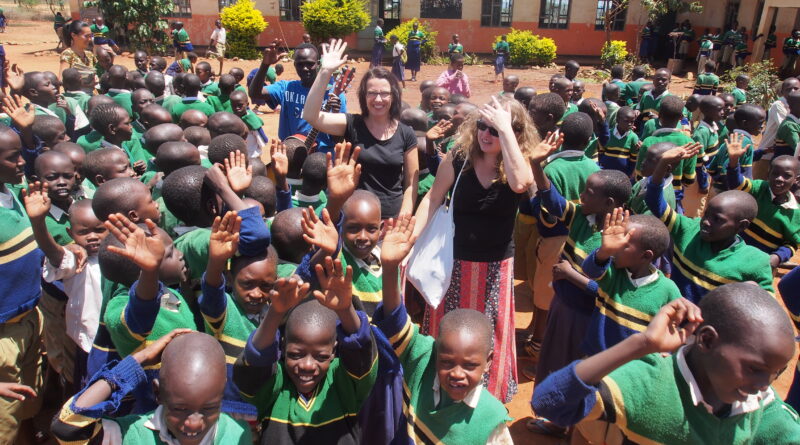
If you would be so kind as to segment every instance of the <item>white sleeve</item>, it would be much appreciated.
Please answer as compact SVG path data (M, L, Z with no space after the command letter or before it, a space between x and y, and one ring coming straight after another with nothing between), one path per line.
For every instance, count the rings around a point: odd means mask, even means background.
M514 445L514 443L509 430L505 423L500 423L492 432L487 440L486 445Z
M49 283L54 281L67 279L73 277L76 273L76 259L74 254L70 251L62 247L64 254L61 263L58 267L54 266L47 258L45 261L42 270L42 276L45 281Z

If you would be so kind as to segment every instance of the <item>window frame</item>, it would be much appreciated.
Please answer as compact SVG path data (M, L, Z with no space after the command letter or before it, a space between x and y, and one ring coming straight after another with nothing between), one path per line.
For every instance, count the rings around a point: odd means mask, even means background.
M279 8L279 21L293 22L297 22L301 21L302 13L300 7L305 0L279 0L278 4ZM294 3L296 3L296 10L294 7ZM297 14L295 18L294 14L295 11Z
M511 27L513 20L513 12L514 0L482 0L481 5L481 27ZM505 2L506 7L503 6Z
M192 16L191 0L173 0L173 9L167 17L172 18L191 18Z
M568 29L570 22L572 0L541 0L539 18L539 28L546 29ZM565 14L560 14L560 10L565 2L567 6ZM551 21L554 16L556 18L555 22ZM557 7L553 5L557 3Z
M454 19L458 20L462 19L463 11L463 0L455 0L458 4L457 6L445 7L436 7L431 4L428 8L424 7L426 3L434 4L436 0L420 0L420 18L441 19ZM445 14L437 14L425 13L426 11L430 12L432 10L434 11L439 10L447 11L454 10L454 13L449 15Z
M595 30L605 31L605 16L607 9L615 7L615 0L597 0L597 5L595 21ZM614 17L611 29L612 32L619 31L624 31L627 21L628 4ZM602 10L602 16L601 13L601 8Z

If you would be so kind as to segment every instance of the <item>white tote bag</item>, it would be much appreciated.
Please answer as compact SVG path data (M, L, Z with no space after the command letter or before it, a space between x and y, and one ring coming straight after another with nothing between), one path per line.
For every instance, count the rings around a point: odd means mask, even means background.
M413 251L409 257L406 277L421 294L428 304L435 309L441 303L450 284L453 266L453 253L454 223L452 214L454 198L463 168L463 165L452 192L449 207L445 204L440 205L433 216L416 241Z

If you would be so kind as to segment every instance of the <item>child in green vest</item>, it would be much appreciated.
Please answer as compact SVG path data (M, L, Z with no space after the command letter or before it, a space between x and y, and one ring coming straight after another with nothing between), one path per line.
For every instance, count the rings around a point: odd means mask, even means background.
M149 180L156 182L151 187L153 199L157 202L162 216L159 226L163 229L174 239L180 235L175 229L179 227L185 227L184 223L177 218L167 207L162 195L165 180L175 171L183 167L203 165L205 167L210 167L207 161L203 162L200 157L199 150L189 142L165 142L159 148L157 155L153 161L155 167L151 173L156 177Z
M253 442L249 426L244 422L235 420L220 410L226 379L224 350L211 336L186 329L175 329L144 348L134 353L112 367L108 366L94 375L85 388L66 402L52 424L52 432L61 443L86 444L98 442L119 444L168 445L192 443L249 445ZM119 406L122 399L135 391L143 389L157 394L159 403L155 411L114 418L110 417ZM146 370L158 364L161 368L159 378L147 389Z
M262 429L262 440L266 443L326 443L333 440L340 444L360 444L360 429L356 417L377 376L377 352L367 316L354 308L352 301L352 268L342 266L341 261L326 257L324 267L317 265L317 275L321 290L314 291L314 299L303 302L310 289L309 283L300 284L296 278L279 278L270 294L271 305L259 326L247 341L244 351L234 365L233 376L243 398L256 406Z
M707 28L705 32L701 38L699 42L699 48L698 53L696 58L698 62L697 72L698 76L703 72L703 68L707 66L707 62L712 61L711 56L713 48L713 43L712 39L713 37ZM706 73L712 73L715 71L708 71L706 68Z
M784 155L793 156L800 154L800 93L795 92L786 95L785 98L789 113L778 127L773 148L775 157Z
M621 171L627 175L632 176L635 167L638 154L639 140L633 129L633 125L636 117L634 110L626 106L618 109L616 121L608 141L607 146L599 155L599 163L602 168L607 169L615 169Z
M87 153L100 148L100 142L102 139L102 134L93 129L88 133L78 137L75 142L82 147L85 151ZM95 95L90 98L87 103L87 110L86 114L89 118L92 112L95 107L101 104L109 104L114 103L113 99L103 94Z
M248 96L245 92L239 91L233 91L230 95L230 106L234 114L243 120L248 129L248 133L245 141L249 157L253 158L260 157L264 148L269 141L264 129L264 122L250 109Z
M215 96L210 96L206 97L206 102L213 107L215 112L224 111L233 112L230 101L230 96L234 91L234 90L237 85L235 77L229 74L223 74L219 80L219 94Z
M180 118L184 111L191 109L201 110L207 117L214 113L214 109L208 104L200 100L199 95L202 85L198 76L194 74L189 73L184 75L182 81L183 97L180 102L176 103L171 107L170 112L175 123L179 122Z
M132 169L127 156L124 152L113 148L102 148L86 154L81 170L84 178L80 186L87 198L93 198L97 188L103 183L112 179L119 178L131 178L137 175Z
M719 84L719 77L714 72L717 65L712 61L705 62L704 71L698 75L693 93L693 94L704 95L715 95Z
M105 25L103 17L98 17L94 19L94 23L89 27L93 35L93 42L98 48L103 47L108 50L114 49L112 50L118 54L121 52L119 47L113 39L109 38L109 28Z
M742 104L747 103L747 93L746 91L749 85L750 79L746 74L741 74L736 77L735 82L736 86L731 92L735 100L735 106L739 107L738 106Z
M198 62L195 66L195 73L201 81L201 91L206 97L211 96L219 96L220 90L218 83L213 81L212 76L213 74L211 65L207 62L203 61L204 62Z
M760 135L766 116L765 111L759 106L751 104L744 104L736 109L733 115L737 128L732 132L743 135L742 144L748 149L745 153L739 160L742 176L752 179L752 167L754 159L753 137ZM729 161L726 144L722 144L716 155L708 168L708 172L713 178L713 193L718 193L727 189L726 175Z
M627 207L633 214L645 214L652 215L645 202L645 195L649 179L653 174L664 153L677 146L671 142L657 142L649 147L644 159L641 164L641 173L643 177L634 183L632 187L631 196L627 203ZM667 172L663 180L663 188L664 198L670 206L675 207L675 192L672 186L672 172Z
M414 244L413 234L414 218L407 215L401 215L396 222L390 220L381 252L381 261L384 268L383 281L383 302L375 312L373 321L388 338L403 367L403 382L406 389L403 407L410 439L415 443L463 444L512 443L506 423L510 419L505 408L482 384L483 375L489 368L492 358L492 328L487 318L479 312L469 309L458 309L448 312L441 321L438 338L434 338L420 334L418 326L412 323L403 304L399 286L399 266Z
M672 94L667 90L671 79L671 72L665 68L661 68L655 72L652 83L653 87L652 91L648 91L643 94L641 99L637 106L636 110L640 111L640 116L639 121L643 124L650 120L658 117L660 112L660 106L663 99ZM643 128L643 125L637 125L637 128Z
M774 268L792 258L800 244L800 207L791 191L795 184L800 173L800 163L796 157L784 155L775 157L771 162L768 181L747 179L742 176L739 170L739 159L749 149L740 142L744 137L740 134L733 134L726 143L728 151L729 161L727 177L727 185L730 190L742 190L751 194L758 202L758 214L741 236L750 245L755 246L770 255L770 264Z
M128 87L127 80L128 69L121 65L112 65L108 71L108 78L109 88L106 94L126 110L131 117L133 116L131 95L131 91Z
M101 104L94 108L90 116L90 122L93 128L101 136L100 143L100 148L113 148L124 152L128 157L135 172L140 175L146 172L150 155L142 146L141 141L132 139L131 117L122 107L116 104Z
M614 424L626 439L638 443L666 443L740 444L753 443L787 444L800 442L800 425L794 412L780 400L770 385L786 367L795 350L792 324L779 303L765 291L750 283L732 283L719 287L707 295L698 307L683 299L676 300L663 307L651 321L645 332L637 333L605 351L571 364L540 383L534 391L532 406L537 412L550 417L564 425L578 425L579 430L588 432L594 419ZM609 439L604 426L592 440L599 444Z

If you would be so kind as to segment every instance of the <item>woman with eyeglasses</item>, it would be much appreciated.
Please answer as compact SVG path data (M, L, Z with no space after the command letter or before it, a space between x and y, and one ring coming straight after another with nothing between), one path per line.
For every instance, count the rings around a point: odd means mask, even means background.
M375 67L367 72L359 84L358 95L361 114L324 113L321 109L328 81L337 69L346 63L347 57L344 53L347 45L341 40L334 40L329 44L323 44L319 72L307 96L302 118L319 131L335 136L344 136L344 140L362 148L358 160L361 165L361 173L358 188L373 192L380 199L382 219L395 218L401 213L410 214L413 210L417 187L419 170L417 150L417 139L414 130L399 121L402 99L398 81L392 73L381 67Z
M518 206L534 181L528 154L540 140L524 106L509 97L499 98L493 97L492 102L469 114L456 135L454 147L441 162L430 192L423 198L417 211L415 233L420 233L449 193L451 197L450 205L454 220L454 263L450 286L438 308L426 307L422 329L426 334L437 336L440 321L446 312L459 308L472 308L483 312L494 325L493 356L488 375L484 380L488 390L501 402L508 403L517 391L517 377L514 320L513 264L514 246L512 237Z

